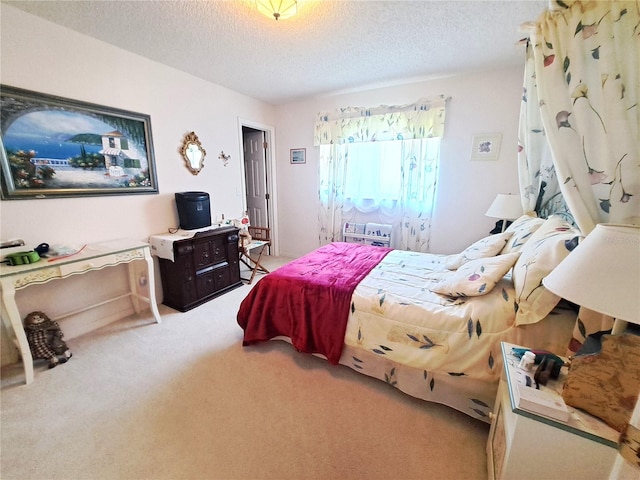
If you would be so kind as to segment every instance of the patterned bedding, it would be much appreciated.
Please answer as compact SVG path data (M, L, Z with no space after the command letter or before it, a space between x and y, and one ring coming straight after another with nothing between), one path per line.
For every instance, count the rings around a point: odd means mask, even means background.
M500 342L513 339L515 327L514 286L508 277L502 278L489 293L479 296L454 298L432 292L429 288L454 274L444 266L449 256L394 250L385 257L355 289L352 299L352 306L345 336L345 344L382 356L395 363L432 372L440 372L455 376L464 376L478 380L491 382L498 381L501 371Z
M512 250L519 244L513 240L508 244L509 233L502 238L498 235L476 243L457 256L420 253L338 242L321 248L263 277L242 303L237 321L244 330L244 345L275 338L288 340L299 350L324 356L332 363L340 363L362 373L382 380L412 396L445 404L485 421L492 406L502 368L500 342L504 341L563 354L566 350L576 316L571 310L539 310L537 319L532 320L532 308L525 303L533 294L521 288L518 293L508 272L523 255ZM332 302L331 278L358 279L341 292L340 308ZM349 264L360 256L369 257L377 249L380 257L354 275ZM316 329L312 346L300 341L298 331L308 332L312 327ZM543 262L527 258L525 273L531 276L534 266ZM518 323L518 315L526 308L528 322ZM451 294L433 293L444 286L454 289ZM350 260L345 264L331 257L333 252ZM332 332L330 341L321 338L328 331ZM464 282L451 282L456 276ZM509 251L500 251L506 243ZM532 248L541 249L537 241ZM494 251L486 248L492 242ZM347 290L349 294L345 303L344 294ZM451 271L452 261L458 265ZM325 278L318 283L314 277Z

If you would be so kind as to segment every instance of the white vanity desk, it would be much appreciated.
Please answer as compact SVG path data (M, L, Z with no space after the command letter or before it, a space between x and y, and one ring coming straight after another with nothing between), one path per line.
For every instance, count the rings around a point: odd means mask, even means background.
M24 368L26 385L34 380L33 360L15 298L15 291L36 284L42 284L57 279L63 279L73 275L80 274L126 263L128 264L130 292L58 317L62 318L130 296L136 313L140 312L140 300L149 304L153 315L157 323L161 322L155 298L153 262L148 244L132 240L124 239L86 245L80 252L65 258L42 259L36 263L14 266L0 265L0 286L2 294L2 321L15 336ZM149 297L141 296L137 291L134 267L131 262L137 260L146 260Z

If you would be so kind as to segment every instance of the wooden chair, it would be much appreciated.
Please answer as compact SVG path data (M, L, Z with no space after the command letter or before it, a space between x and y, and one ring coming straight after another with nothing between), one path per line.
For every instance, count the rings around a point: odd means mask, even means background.
M270 272L261 264L261 260L266 249L270 247L270 229L266 227L255 227L249 226L248 231L251 238L251 242L245 245L242 239L239 247L240 261L246 265L251 270L251 274L250 278L241 278L249 284L251 284L257 272L268 273ZM256 252L252 257L251 252L255 250Z

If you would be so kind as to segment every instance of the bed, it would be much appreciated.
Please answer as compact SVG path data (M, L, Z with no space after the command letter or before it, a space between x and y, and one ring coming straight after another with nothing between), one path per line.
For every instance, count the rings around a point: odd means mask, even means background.
M502 367L499 343L503 341L564 354L569 344L577 312L543 287L541 281L581 240L581 233L558 216L545 220L525 215L513 223L505 232L482 238L455 256L402 251L381 247L338 242L326 245L268 274L257 283L240 305L237 319L244 332L243 345L247 346L272 339L288 340L298 351L323 357L333 364L345 365L363 374L377 378L413 397L444 404L488 423Z

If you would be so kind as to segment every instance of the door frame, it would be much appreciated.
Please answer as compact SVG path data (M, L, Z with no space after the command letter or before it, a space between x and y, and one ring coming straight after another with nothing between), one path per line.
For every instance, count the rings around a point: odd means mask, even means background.
M246 175L245 168L243 127L248 127L253 129L262 131L267 145L265 152L265 171L267 176L266 183L266 188L269 195L269 201L267 210L267 214L271 237L271 255L279 256L278 228L277 193L276 168L274 157L275 147L275 128L271 126L250 120L238 117L238 130L240 141L240 159L242 202L243 212L247 209Z

